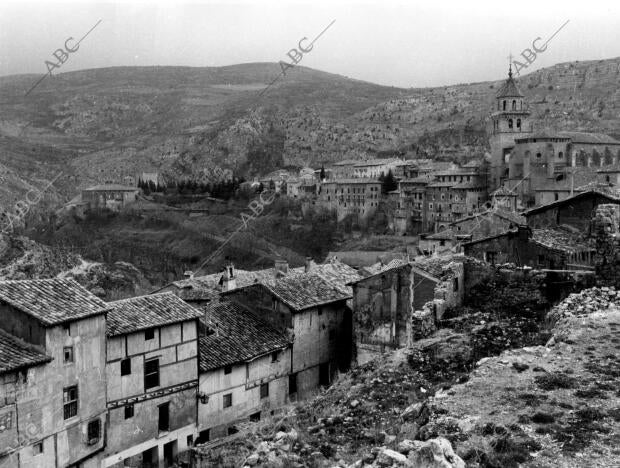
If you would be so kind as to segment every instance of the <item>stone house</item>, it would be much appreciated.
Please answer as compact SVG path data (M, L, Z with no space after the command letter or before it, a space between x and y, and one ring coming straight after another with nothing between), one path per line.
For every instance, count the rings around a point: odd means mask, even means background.
M89 209L108 209L116 211L136 201L136 196L141 190L135 187L119 185L120 184L105 184L91 187L82 190L82 201L88 204Z
M354 312L353 329L356 348L356 360L359 365L385 350L408 346L411 339L412 316L415 310L421 309L425 303L433 299L435 287L439 280L408 262L399 260L394 260L374 273L351 283L353 290L353 308Z
M592 268L595 249L591 247L581 232L559 227L552 229L531 229L525 226L514 229L504 233L464 243L463 247L465 255L473 257L491 264L497 264L512 263L518 266L527 266L545 269L570 270L583 270Z
M73 466L92 467L99 466L98 455L105 445L106 396L105 391L105 303L71 279L0 281L0 383L0 465L15 467L49 468Z
M588 232L590 223L598 205L603 204L620 204L620 198L610 193L603 192L598 190L588 190L565 199L556 201L540 207L534 208L524 212L523 215L527 221L527 225L532 228L552 228L562 225L566 225L571 226L582 232Z
M256 421L271 414L290 400L296 393L296 388L289 381L292 344L291 339L248 310L233 302L223 301L210 304L204 308L202 323L204 330L200 338L200 364L198 416L198 443L204 443L216 438L234 434L244 421Z
M324 274L311 272L306 274L289 275L270 283L259 283L221 294L232 302L238 303L266 321L282 333L292 336L293 343L290 373L290 385L296 386L298 398L303 398L311 394L320 386L330 384L334 375L338 370L345 371L350 367L352 347L352 321L351 310L347 303L353 297L350 288L346 288L338 281L325 279ZM334 279L339 273L334 272Z
M356 223L362 225L366 224L369 218L375 214L381 200L381 192L382 186L381 182L375 179L357 178L359 179L339 179L329 180L319 185L316 203L320 206L327 210L336 212L338 221L341 221L348 216L351 216Z
M198 318L202 315L200 311L184 302L172 293L163 293L115 301L108 304L106 354L107 398L108 415L107 428L108 437L102 467L125 466L129 463L138 463L142 466L171 466L176 460L178 455L192 445L196 430L198 371Z

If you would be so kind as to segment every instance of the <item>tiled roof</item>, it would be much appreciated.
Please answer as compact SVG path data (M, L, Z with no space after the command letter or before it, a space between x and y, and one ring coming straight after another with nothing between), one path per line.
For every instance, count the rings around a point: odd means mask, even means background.
M356 251L333 251L328 253L326 260L326 262L332 259L337 259L343 263L355 268L370 266L380 261L385 263L395 258L402 258L406 255L401 252L373 251L363 251L360 250Z
M555 207L569 204L579 199L587 197L593 195L600 196L607 199L612 203L620 203L620 199L617 195L610 193L606 193L596 189L594 190L589 190L578 193L570 197L560 200L552 202L542 206L533 208L522 213L525 217L538 213L543 212L547 210Z
M352 290L347 284L362 277L355 269L334 258L331 259L331 260L322 264L312 266L310 273L317 275L326 281L352 294Z
M510 76L499 89L496 95L497 98L508 97L523 97L523 95L516 84L515 80Z
M51 326L103 313L109 307L106 303L80 285L73 279L55 279L49 279L6 281L0 281L0 299L18 309L34 317L47 326Z
M103 184L101 185L91 186L82 190L87 191L137 191L141 190L137 187L133 187L116 184Z
M201 311L189 305L171 292L136 297L108 303L110 308L107 318L107 336L114 336L126 334L155 327L181 322L198 318L202 315Z
M567 229L558 228L554 229L532 229L532 241L547 248L569 252L578 252L594 250L585 241L582 234L578 232L573 232Z
M290 342L286 335L277 330L251 312L236 304L225 301L210 304L204 308L207 327L218 332L205 336L201 336L199 341L200 349L200 371L204 372L225 366L247 361L260 356L289 346Z
M337 184L382 184L378 179L360 177L360 178L337 179L332 179L324 183Z
M572 132L571 132L564 131L559 133L560 136L565 137L569 137L572 143L603 144L620 144L620 141L619 141L608 135L601 133Z
M427 257L415 261L413 264L416 267L424 271L437 278L441 278L443 274L444 268L453 260L449 257Z
M337 301L343 301L352 298L352 293L350 289L343 287L338 283L333 283L316 274L308 273L310 274L300 274L284 277L272 283L264 285L269 291L294 310L298 311L317 306Z
M453 231L452 229L445 229L442 231L440 231L427 236L426 235L426 239L433 240L452 240L456 239L456 235Z
M42 364L51 361L51 357L46 355L37 349L32 345L21 340L0 329L0 374L24 368Z
M175 281L168 285L154 292L167 291L172 292L179 297L187 301L191 301L210 300L220 292L223 272ZM236 288L241 288L255 283L272 281L283 274L273 268L251 271L239 269L235 269L235 280ZM289 274L302 272L304 267L289 269Z
M400 159L396 159L393 158L389 159L377 159L365 160L356 162L355 167L374 166L386 165L390 164L394 164L401 161Z

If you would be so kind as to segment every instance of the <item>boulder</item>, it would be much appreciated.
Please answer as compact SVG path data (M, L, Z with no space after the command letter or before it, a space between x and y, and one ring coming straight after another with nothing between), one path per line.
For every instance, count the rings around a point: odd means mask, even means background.
M417 448L409 453L408 460L413 468L465 468L465 463L453 450L449 441L443 438L432 439L420 444Z
M392 466L401 467L412 467L408 460L406 456L400 453L390 449L385 448L378 455L375 461L375 465L382 467L388 467Z
M401 418L406 422L410 421L422 426L428 422L431 413L426 402L418 402L420 403L415 403L406 408L401 415Z

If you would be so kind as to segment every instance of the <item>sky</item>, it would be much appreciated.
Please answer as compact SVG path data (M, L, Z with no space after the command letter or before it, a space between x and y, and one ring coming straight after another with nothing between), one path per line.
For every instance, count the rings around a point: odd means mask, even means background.
M408 88L445 85L501 79L506 75L510 54L525 64L518 56L535 41L539 49L560 27L564 26L528 67L521 70L522 74L562 62L606 59L620 56L620 4L617 0L563 1L522 0L398 1L297 0L161 1L137 2L55 1L35 2L4 0L0 4L0 76L27 73L42 75L48 71L45 61L58 63L53 53L67 44L70 48L95 26L79 45L53 73L114 66L221 66L241 63L292 61L286 54L291 50L307 44L323 31L311 50L302 56L300 65L384 85Z

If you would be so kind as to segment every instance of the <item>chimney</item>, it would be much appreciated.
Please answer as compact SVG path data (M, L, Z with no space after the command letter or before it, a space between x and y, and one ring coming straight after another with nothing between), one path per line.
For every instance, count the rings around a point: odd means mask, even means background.
M311 270L313 266L313 262L312 257L308 256L307 256L305 260L305 271L307 274Z
M284 275L288 274L288 261L280 257L275 259L275 265L276 275L280 274L284 274Z
M221 289L223 292L232 290L236 288L236 278L235 269L233 263L229 262L226 266L223 273L221 281Z

